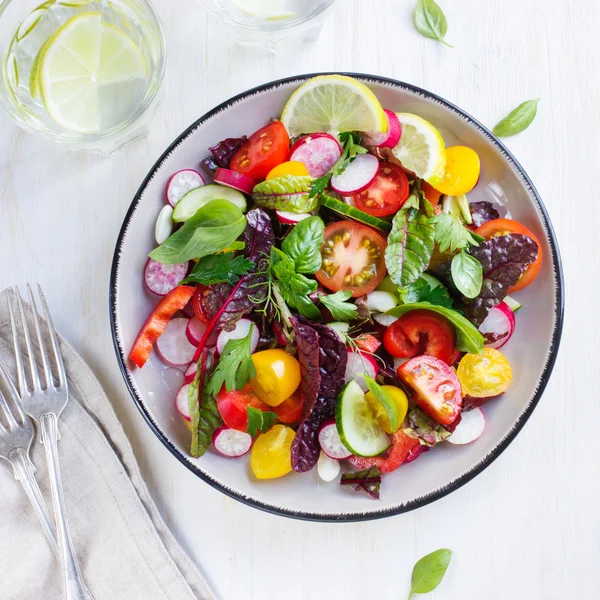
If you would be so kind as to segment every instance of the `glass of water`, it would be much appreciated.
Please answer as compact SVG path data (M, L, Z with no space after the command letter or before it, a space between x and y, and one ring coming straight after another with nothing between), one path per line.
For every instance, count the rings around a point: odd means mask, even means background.
M147 134L149 121L163 78L166 58L165 41L161 24L151 4L145 0L48 0L41 5L38 0L0 0L0 102L11 117L26 130L73 147L111 153L126 143Z
M256 47L273 52L306 42L313 41L318 38L327 12L335 0L195 0L211 11L215 16L229 28L238 42L242 44Z

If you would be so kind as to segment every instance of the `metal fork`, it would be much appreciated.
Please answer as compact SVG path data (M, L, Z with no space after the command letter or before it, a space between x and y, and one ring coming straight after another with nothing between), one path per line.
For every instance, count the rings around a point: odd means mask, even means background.
M16 335L14 340L18 382L23 409L37 424L41 441L45 449L47 463L57 528L60 561L63 571L65 600L93 600L86 588L74 552L66 516L65 503L61 477L58 453L58 420L68 401L67 377L57 337L43 292L39 284L37 287L51 343L53 356L57 371L56 382L53 376L49 357L44 341L35 301L31 287L27 284L31 315L35 326L46 386L42 387L30 333L20 292L17 287L15 296L22 324L31 378L31 389L27 384L19 340ZM13 327L15 327L14 315L11 310L10 315Z

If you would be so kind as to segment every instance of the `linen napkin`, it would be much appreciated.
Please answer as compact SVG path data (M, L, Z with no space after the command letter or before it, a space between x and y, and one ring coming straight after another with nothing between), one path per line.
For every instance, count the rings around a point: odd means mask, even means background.
M143 481L131 447L106 395L83 359L61 337L60 341L68 378L70 400L59 421L59 453L68 515L73 542L87 586L95 600L215 600L212 592L192 562L179 546L160 516ZM0 459L0 599L5 600L63 600L62 582L58 565L20 483L14 479L11 465ZM7 289L0 294L0 359L13 376L15 367L7 305L8 294ZM35 440L31 456L37 468L36 478L53 515L43 447Z

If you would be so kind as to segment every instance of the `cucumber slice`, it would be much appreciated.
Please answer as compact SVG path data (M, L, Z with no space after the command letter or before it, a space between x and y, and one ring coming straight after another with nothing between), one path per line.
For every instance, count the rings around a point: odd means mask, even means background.
M366 295L367 306L370 311L376 313L385 313L398 305L398 298L394 294L384 291L373 291Z
M369 226L374 227L382 231L387 232L391 231L392 225L388 222L368 214L344 202L323 194L320 200L321 205L326 207L334 211L351 219Z
M466 224L470 225L473 223L469 204L465 194L457 196L446 196L442 202L443 212L447 214L450 214L462 220Z
M380 427L374 417L371 409L366 401L364 392L356 381L352 380L343 387L338 397L336 412L336 424L341 441L353 454L365 457L375 456L385 451L391 444L390 438Z
M507 295L504 299L504 301L508 306L511 310L514 313L519 310L522 306L520 303L511 297Z
M429 286L431 290L435 289L436 288L442 286L442 285L441 281L432 275L428 273L423 273L420 277L420 279L423 279Z
M348 334L350 327L349 323L343 322L332 322L327 324L327 325L337 333L340 338L342 342L346 343L346 338Z
M209 202L216 199L220 199L229 201L237 207L244 213L247 209L246 197L240 192L231 188L215 184L209 184L191 190L182 197L177 203L173 212L173 221L177 223L184 222L190 218L203 206Z

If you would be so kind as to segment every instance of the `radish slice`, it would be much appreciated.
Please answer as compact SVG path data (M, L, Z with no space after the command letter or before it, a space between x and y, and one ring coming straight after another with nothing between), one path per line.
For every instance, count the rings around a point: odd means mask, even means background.
M253 443L253 439L248 433L230 428L226 426L221 426L214 432L212 440L216 451L223 456L230 458L235 458L240 457L248 453Z
M199 344L206 330L206 325L199 320L195 315L189 321L186 330L186 335L189 342L193 345L197 347Z
M256 184L256 181L242 174L229 169L222 168L218 168L214 176L214 181L220 184L234 189L246 194L251 195Z
M160 210L155 226L155 239L158 245L162 244L171 234L174 224L172 219L173 207L168 204Z
M156 349L163 361L171 366L186 366L192 361L196 349L188 340L186 336L186 331L189 319L183 318L175 318L169 322L164 332L158 339L156 343Z
M326 133L315 133L303 137L292 146L289 160L303 163L309 171L309 175L314 178L318 178L323 176L328 173L341 156L342 152L341 146L334 137Z
M179 413L182 417L188 421L191 421L191 418L189 410L189 403L188 398L189 384L185 384L178 392L176 396L176 408Z
M144 281L147 288L156 295L164 296L176 287L185 277L188 271L189 263L183 263L168 265L149 259L146 264L144 271Z
M197 362L191 362L184 373L184 382L187 384L191 383L194 379L198 368L198 366Z
M260 333L254 322L248 319L241 318L237 322L235 328L231 331L221 331L217 339L216 345L218 353L222 354L227 342L233 339L245 338L248 334L251 326L253 329L251 340L251 353L254 353L258 345L260 337Z
M363 191L369 187L374 180L377 174L379 166L379 161L373 154L363 154L357 156L346 168L340 175L333 175L331 179L331 184L333 189L340 194L345 195L354 195Z
M349 349L345 377L346 384L354 379L362 389L366 392L368 388L364 379L364 375L370 376L371 378L375 379L379 371L379 368L374 358L367 354L362 352L355 352Z
M335 421L333 418L324 422L319 429L318 439L322 450L330 459L341 460L352 456L352 453L342 444Z
M473 410L461 413L462 419L452 434L446 440L452 444L461 445L471 443L480 437L485 427L485 417L480 407Z
M387 109L384 109L388 124L388 129L386 133L377 132L369 133L368 135L374 146L384 148L394 148L400 140L402 132L402 128L399 119L395 113Z
M295 213L284 211L276 211L277 218L281 223L286 224L290 224L294 225L303 220L311 216L309 213Z
M510 338L513 334L515 329L515 318L513 312L505 302L502 302L495 307L491 308L486 318L480 326L479 330L482 334L485 340L484 346L497 349L502 347Z
M395 322L398 318L390 315L384 314L373 314L372 316L375 321L379 324L385 326L383 327L388 327Z
M205 182L200 173L192 169L184 169L174 174L168 181L166 189L166 198L168 202L173 208L181 198L187 193L193 189L203 186Z
M419 444L414 448L410 451L403 464L407 464L415 460L422 454L428 451L430 447L423 445Z
M398 300L396 296L390 292L374 290L376 291L368 293L366 297L367 307L372 313L384 313L392 309L398 304Z
M317 469L319 477L326 482L331 482L337 478L341 470L339 461L330 458L322 450L317 463Z

